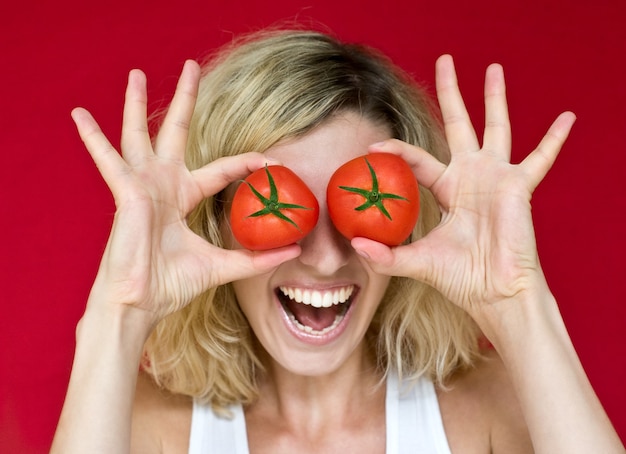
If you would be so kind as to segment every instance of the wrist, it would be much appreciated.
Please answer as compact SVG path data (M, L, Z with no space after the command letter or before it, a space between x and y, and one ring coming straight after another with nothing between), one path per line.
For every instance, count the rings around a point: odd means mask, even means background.
M502 354L510 347L516 351L531 338L537 339L546 336L558 336L567 335L555 298L544 281L509 298L502 299L496 302L487 304L480 308L478 314L471 314L483 332L498 351Z
M155 324L150 314L143 310L129 305L119 304L98 305L94 304L88 304L85 312L79 322L76 330L77 346L85 345L89 349L117 349L119 354L126 356L127 360L139 362L143 351L143 347Z

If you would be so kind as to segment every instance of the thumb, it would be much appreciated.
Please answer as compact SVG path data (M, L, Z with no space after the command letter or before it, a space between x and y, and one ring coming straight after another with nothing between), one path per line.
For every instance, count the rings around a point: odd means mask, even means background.
M244 279L268 272L281 264L298 256L301 252L300 246L294 244L284 247L263 251L252 251L245 249L223 250L223 256L219 259L215 261L215 269L212 270L218 285L237 280Z
M432 269L432 262L427 243L421 240L415 242L408 245L403 245L395 247L390 247L378 242L366 238L358 237L353 239L351 243L356 252L366 261L375 272L386 275L408 277L424 282L429 283L429 276Z

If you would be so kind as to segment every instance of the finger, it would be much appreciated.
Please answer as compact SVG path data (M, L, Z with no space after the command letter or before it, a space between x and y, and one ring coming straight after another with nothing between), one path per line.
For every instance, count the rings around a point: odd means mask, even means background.
M200 67L195 61L189 60L186 61L179 79L175 93L157 137L155 146L155 150L158 155L167 158L182 160L184 156L187 140L190 121L194 109L197 96L200 73Z
M419 183L423 186L430 189L443 173L446 168L445 164L439 161L429 153L421 148L409 144L396 139L392 139L370 146L369 151L387 152L395 154L403 158L410 166Z
M453 60L450 55L443 55L436 61L436 81L437 95L442 115L447 141L449 145L451 153L467 151L477 151L479 148L478 140L461 95L459 88Z
M534 190L543 179L554 163L576 119L575 115L571 112L564 112L555 120L535 150L524 159L520 166L529 176L530 180L530 189Z
M89 112L81 108L75 108L71 114L77 128L80 136L101 174L114 195L117 193L117 180L119 175L128 172L128 166L124 160L104 135L96 121Z
M121 139L122 156L132 165L142 159L152 154L152 149L148 130L147 119L147 105L146 78L144 73L139 70L133 70L129 73L125 99Z
M483 150L504 158L507 162L510 161L511 149L511 133L506 94L505 82L502 65L494 64L489 66L486 72L485 83L485 110L486 114L483 141Z
M239 155L220 158L202 167L191 172L193 177L205 198L213 195L223 189L231 183L244 178L254 171L267 165L280 164L276 161L271 160L261 153L246 153Z

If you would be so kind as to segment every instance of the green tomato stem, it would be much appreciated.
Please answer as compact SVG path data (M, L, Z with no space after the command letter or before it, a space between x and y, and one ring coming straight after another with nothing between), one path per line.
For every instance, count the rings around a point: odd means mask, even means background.
M383 204L383 200L388 199L404 200L409 201L406 198L396 194L390 193L383 193L379 192L379 185L376 173L366 157L365 160L369 169L372 180L372 189L370 190L346 186L339 186L339 188L347 191L361 195L365 198L365 202L361 205L355 208L356 211L363 211L374 206L386 217L390 220L393 219Z
M278 191L271 173L266 164L265 170L268 180L270 191L269 199L265 197L248 182L244 180L258 200L263 204L264 208L256 212L249 215L248 217L258 217L266 215L273 215L301 230L299 226L291 219L281 212L281 210L288 209L301 209L310 210L311 208L295 204L283 203L278 200Z

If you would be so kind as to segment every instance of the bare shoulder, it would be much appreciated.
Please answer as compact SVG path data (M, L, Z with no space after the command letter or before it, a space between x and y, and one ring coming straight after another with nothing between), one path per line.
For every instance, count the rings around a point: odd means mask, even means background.
M495 351L488 351L483 359L478 362L475 367L452 378L445 389L437 390L445 429L452 452L475 453L532 453L533 449L522 413L508 373L502 361Z
M132 447L131 452L135 454L162 453L162 454L187 452L191 424L192 400L186 396L176 395L159 388L147 374L139 373L133 410L132 425Z

